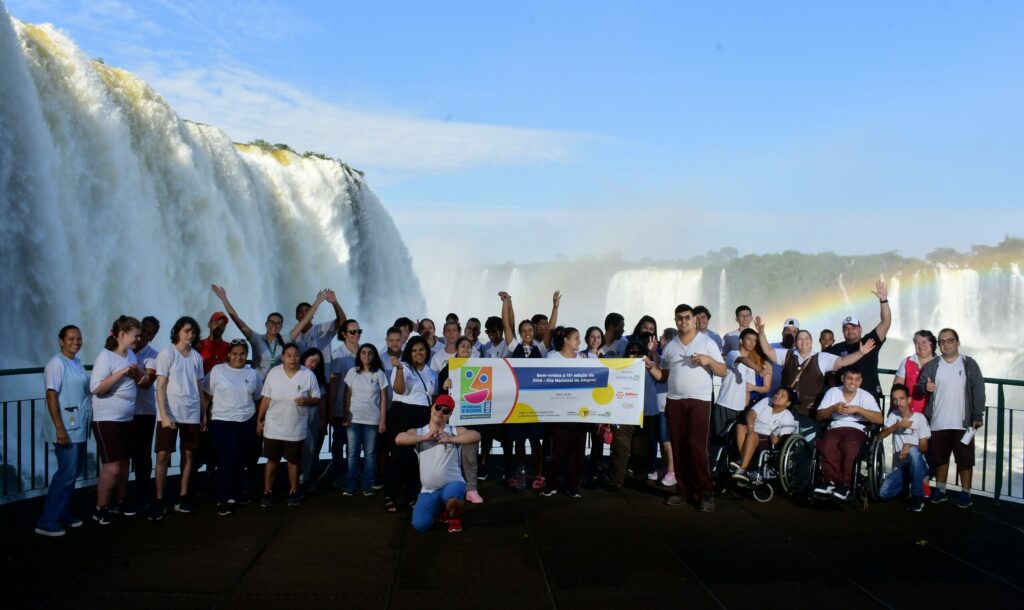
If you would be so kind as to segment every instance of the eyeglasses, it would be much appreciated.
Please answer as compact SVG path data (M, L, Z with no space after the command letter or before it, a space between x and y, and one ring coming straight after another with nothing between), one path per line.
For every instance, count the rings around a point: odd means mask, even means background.
M246 345L246 340L241 338L237 338L232 340L231 340L229 344L229 348L232 347L239 345Z
M363 329L352 329L354 330L349 330L343 331L346 333L350 335L361 335L363 331L361 330Z
M282 326L282 322L275 320L267 320L266 323L267 326L275 326L279 327Z
M444 415L450 415L452 411L447 407L446 407L439 405L434 405L434 411L442 413Z

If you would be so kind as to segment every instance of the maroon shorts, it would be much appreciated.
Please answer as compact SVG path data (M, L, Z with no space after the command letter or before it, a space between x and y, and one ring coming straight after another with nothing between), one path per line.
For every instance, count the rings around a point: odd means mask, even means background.
M200 439L200 424L194 424L180 423L176 424L176 428L164 428L158 421L156 434L155 449L158 452L163 452L174 453L176 450L177 440L180 432L180 449L192 451L199 449Z
M130 459L133 436L133 421L92 421L92 430L96 441L97 453L102 464L121 461Z
M264 438L263 455L270 461L275 462L279 462L283 456L289 464L299 464L301 461L301 457L304 441L288 441L268 438Z
M966 430L933 430L929 443L927 458L928 463L933 466L940 466L949 464L951 453L954 458L958 469L966 469L973 468L975 464L975 443L973 438L967 446L960 441Z

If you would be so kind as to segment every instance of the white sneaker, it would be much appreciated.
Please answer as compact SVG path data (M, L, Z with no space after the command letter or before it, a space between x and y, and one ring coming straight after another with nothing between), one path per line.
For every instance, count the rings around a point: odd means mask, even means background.
M647 474L647 479L650 481L654 481L658 480L659 476L657 471L652 471Z
M673 487L677 485L677 480L674 473L667 473L661 481L660 485L667 487Z
M477 490L472 490L467 492L466 499L470 502L474 504L480 504L484 502L483 498L480 495Z

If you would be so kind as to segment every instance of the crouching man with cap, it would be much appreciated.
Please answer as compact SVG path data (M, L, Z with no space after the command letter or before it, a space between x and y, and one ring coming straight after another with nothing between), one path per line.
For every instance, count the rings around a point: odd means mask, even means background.
M420 532L427 532L436 520L447 524L449 534L462 531L460 516L466 493L466 486L461 470L461 446L479 442L481 437L478 432L461 427L454 427L448 423L455 406L451 396L441 395L434 399L428 424L417 429L411 429L397 435L395 442L401 446L414 446L419 460L420 479L422 487L415 506L412 518L413 527Z

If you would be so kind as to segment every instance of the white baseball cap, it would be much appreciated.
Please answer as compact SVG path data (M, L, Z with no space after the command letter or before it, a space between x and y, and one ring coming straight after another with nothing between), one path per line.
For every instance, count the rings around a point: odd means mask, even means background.
M784 327L789 327L791 326L796 328L800 328L800 323L798 319L794 318L787 318L784 323Z
M855 316L847 316L842 320L841 325L848 325L861 326L859 319Z

